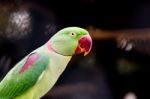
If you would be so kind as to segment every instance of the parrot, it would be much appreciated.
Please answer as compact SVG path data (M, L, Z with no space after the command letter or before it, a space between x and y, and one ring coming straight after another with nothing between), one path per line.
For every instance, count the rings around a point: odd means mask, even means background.
M71 27L66 27L61 29L54 34L47 42L35 49L30 52L13 66L10 70L1 81L0 84L0 99L39 99L41 98L51 90L59 78L66 68L69 62L72 58L74 55L81 54L85 56L90 53L90 52L92 48L92 39L88 31L84 28L73 26L69 26Z

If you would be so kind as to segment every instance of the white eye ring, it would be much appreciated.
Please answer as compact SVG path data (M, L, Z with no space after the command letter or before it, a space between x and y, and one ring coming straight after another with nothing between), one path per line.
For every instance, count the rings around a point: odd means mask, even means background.
M76 33L72 32L70 32L70 36L73 37L77 36L76 35Z

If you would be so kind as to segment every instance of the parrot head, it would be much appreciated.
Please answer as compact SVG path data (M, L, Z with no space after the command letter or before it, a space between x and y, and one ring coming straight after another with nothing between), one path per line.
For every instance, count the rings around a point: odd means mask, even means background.
M92 47L92 40L87 30L84 29L79 27L69 27L65 28L59 31L48 41L48 45L50 49L54 49L52 50L59 54L66 56L71 56L75 54L84 53L84 56L88 54L90 51Z

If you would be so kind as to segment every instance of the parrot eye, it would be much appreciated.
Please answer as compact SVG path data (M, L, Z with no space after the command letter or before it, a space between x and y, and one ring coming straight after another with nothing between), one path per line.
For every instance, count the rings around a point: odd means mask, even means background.
M77 36L76 35L76 33L72 32L70 32L70 36L73 37Z

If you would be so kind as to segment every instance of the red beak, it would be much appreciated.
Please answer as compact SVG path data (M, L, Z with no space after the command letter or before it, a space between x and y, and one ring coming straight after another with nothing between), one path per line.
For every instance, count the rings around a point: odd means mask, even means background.
M89 34L87 35L85 35L80 38L79 41L78 47L77 47L76 51L77 55L79 53L84 53L84 57L85 56L91 51L92 45L92 40Z

